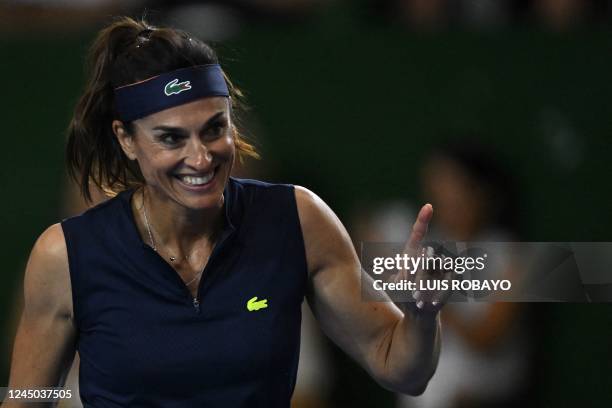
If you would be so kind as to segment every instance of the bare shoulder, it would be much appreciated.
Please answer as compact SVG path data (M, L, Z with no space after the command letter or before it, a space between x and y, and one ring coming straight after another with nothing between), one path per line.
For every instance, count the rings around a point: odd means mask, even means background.
M337 217L331 209L320 197L310 190L304 187L296 185L295 188L295 193L296 201L301 222L303 227L305 223L319 222L323 219L328 219L328 221L336 222L340 222Z
M38 313L47 310L64 315L72 315L72 304L68 257L66 244L62 227L59 223L48 227L38 238L31 252L27 265L24 280L25 308Z
M321 200L316 194L307 188L299 185L295 185L294 188L295 188L295 192L296 198L298 202L307 203L316 201Z
M350 238L342 223L330 207L319 197L314 193L306 188L299 186L295 186L295 194L299 217L304 239L307 259L310 273L316 272L333 264L354 261L354 255Z
M67 264L67 250L63 230L60 224L56 223L47 228L39 237L34 245L33 252L34 253L48 261L55 262L60 262L65 261Z

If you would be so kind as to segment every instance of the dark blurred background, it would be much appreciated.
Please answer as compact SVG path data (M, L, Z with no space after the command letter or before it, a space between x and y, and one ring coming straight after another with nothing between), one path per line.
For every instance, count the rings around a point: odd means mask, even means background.
M246 174L266 180L304 185L319 194L351 229L356 208L394 200L421 203L420 171L429 152L436 146L469 138L496 152L496 160L512 173L518 187L516 232L522 241L610 241L612 192L609 186L612 125L610 118L612 94L612 5L606 1L554 0L491 1L479 0L343 0L124 1L100 0L78 1L5 0L0 5L0 65L3 136L0 217L3 232L0 298L0 384L6 384L24 266L36 237L46 228L72 212L63 163L64 133L84 80L83 60L94 33L114 15L146 16L153 23L179 26L214 44L231 79L244 90L251 108L245 120L264 160L247 165ZM608 406L612 398L612 304L543 304L528 306L534 338L530 380L521 404L537 406ZM330 377L325 393L326 406L395 407L395 397L370 382L362 372L325 342Z

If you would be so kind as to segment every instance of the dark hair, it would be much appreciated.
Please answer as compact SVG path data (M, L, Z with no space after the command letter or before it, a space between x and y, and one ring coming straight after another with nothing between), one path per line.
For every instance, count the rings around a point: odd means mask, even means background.
M447 158L460 167L471 180L483 189L491 206L490 223L516 234L520 233L520 228L518 214L519 209L517 184L515 178L502 163L499 154L489 146L480 142L475 139L466 137L456 141L440 144L434 147L430 157Z
M186 67L207 64L218 63L217 56L211 47L181 30L170 28L156 28L143 20L137 21L128 17L121 17L100 31L90 49L87 62L88 78L85 89L77 104L69 127L66 151L66 160L69 176L76 181L84 198L91 203L90 183L93 184L110 196L126 189L144 184L144 180L137 163L128 159L121 148L112 130L112 121L118 118L115 111L113 88L150 78L159 74ZM242 95L224 73L230 94L234 138L240 161L246 156L259 157L254 147L244 139L237 127L237 114L242 106ZM127 132L132 133L131 123L124 123Z

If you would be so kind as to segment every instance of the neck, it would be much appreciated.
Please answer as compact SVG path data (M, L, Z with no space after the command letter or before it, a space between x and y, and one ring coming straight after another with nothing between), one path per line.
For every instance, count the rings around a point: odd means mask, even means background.
M211 248L224 224L223 205L223 195L217 207L203 210L194 210L179 206L173 200L160 198L152 189L145 186L136 193L132 205L134 211L137 215L139 227L143 240L151 246L164 247L178 253L189 253L194 246L204 242ZM149 229L155 242L150 242Z

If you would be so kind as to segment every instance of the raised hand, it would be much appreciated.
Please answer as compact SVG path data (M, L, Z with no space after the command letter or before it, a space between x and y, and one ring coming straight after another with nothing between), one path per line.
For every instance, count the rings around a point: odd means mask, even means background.
M435 314L441 309L452 293L450 289L452 276L452 271L444 271L444 269L427 269L424 265L415 271L402 270L395 279L406 279L415 282L415 290L411 291L413 301L403 303L404 308L409 310L413 313L426 314ZM446 258L443 254L435 254L433 247L424 245L424 239L427 233L428 227L433 215L433 207L429 204L425 204L419 212L410 236L404 249L405 253L412 257L420 257L424 260L436 256L441 259L442 264Z

